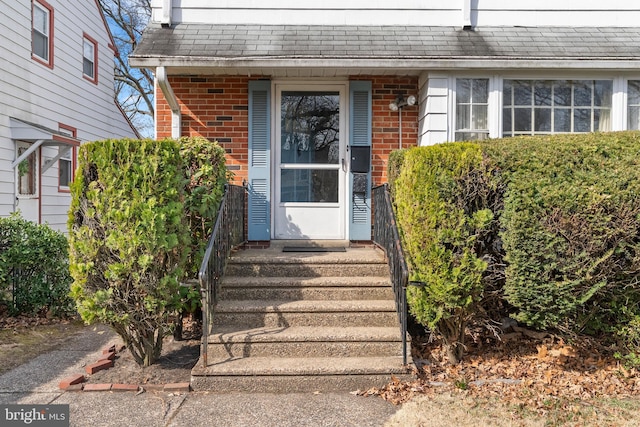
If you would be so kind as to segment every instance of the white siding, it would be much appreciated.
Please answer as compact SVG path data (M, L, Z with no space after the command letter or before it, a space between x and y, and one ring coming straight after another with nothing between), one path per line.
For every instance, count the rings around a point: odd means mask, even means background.
M260 1L248 0L173 0L172 22L185 22L216 23L246 23L284 25L390 25L398 24L405 25L436 25L440 22L452 22L462 25L462 0L453 0L437 2L420 0L397 0L393 2L386 0L327 0L319 1L281 0L264 0ZM152 6L154 7L153 20L159 23L161 16L162 0L152 0Z
M450 78L446 75L422 75L421 80L426 81L425 85L421 88L421 105L425 105L421 111L419 145L431 145L441 143L448 140L448 124L449 118L448 114L449 102L449 86Z
M175 24L181 22L204 23L231 23L289 25L417 25L440 26L464 26L463 0L436 1L414 0L326 0L318 2L294 0L173 0L172 20ZM471 2L471 23L475 26L636 26L640 19L640 9L637 0L617 0L613 2L604 2L600 0L537 0L533 1L511 0L479 0ZM153 21L160 22L163 0L153 0Z
M14 141L10 139L9 117L13 117L55 130L62 124L77 129L77 139L88 141L116 137L136 137L134 132L114 102L113 69L113 50L109 47L111 40L95 0L72 2L65 0L47 0L54 10L54 27L53 70L31 59L31 1L0 0L0 21L4 29L0 43L0 97L4 102L0 103L0 216L6 216L13 210L15 179L10 164L15 157ZM66 227L66 214L70 200L69 194L58 192L58 167L57 162L42 176L41 199L41 220L63 231ZM98 42L98 85L82 77L82 52L83 32ZM42 155L44 159L55 157L58 148L43 148Z
M594 26L613 27L636 27L640 19L640 5L637 0L618 0L606 2L599 0L537 0L533 1L511 0L478 0L477 8L472 8L472 26L547 26L592 27Z

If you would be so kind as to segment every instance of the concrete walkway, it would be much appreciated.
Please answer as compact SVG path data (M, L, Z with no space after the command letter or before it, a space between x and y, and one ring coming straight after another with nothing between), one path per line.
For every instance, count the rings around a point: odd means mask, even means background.
M58 385L61 380L83 371L85 366L98 360L101 349L117 341L116 335L104 326L87 328L59 348L44 354L23 365L0 376L0 404L68 404L70 408L70 425L95 427L136 425L147 426L258 426L273 427L300 426L380 426L399 409L377 397L361 397L346 393L249 394L231 393L193 392L182 394L159 392L147 392L140 394L132 392L67 392L59 390Z

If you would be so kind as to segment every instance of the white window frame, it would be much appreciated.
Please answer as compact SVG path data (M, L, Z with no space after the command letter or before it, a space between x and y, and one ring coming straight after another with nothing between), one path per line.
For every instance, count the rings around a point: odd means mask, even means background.
M458 79L481 79L488 80L488 95L487 116L488 138L497 138L501 136L501 101L502 91L501 78L493 74L463 74L457 74L449 79L449 101L448 140L455 141L457 130L457 116L456 85Z
M490 107L492 82L490 77L467 77L459 76L454 78L452 88L453 92L452 97L454 119L453 120L453 140L457 140L457 133L479 133L486 134L486 137L481 139L485 139L490 137ZM487 117L485 118L487 127L484 129L473 129L472 127L461 129L458 128L458 102L457 98L458 84L459 80L469 80L473 81L482 80L487 80L487 98L486 103L477 102L474 98L473 90L471 93L471 99L469 103L462 103L471 107L471 115L469 116L470 124L471 126L473 123L473 113L476 109L473 107L482 105L486 106L486 111Z
M82 69L83 77L89 81L97 84L98 78L98 64L97 60L98 54L98 45L97 41L88 35L83 33L82 50ZM85 63L89 62L91 65L92 75L87 74L85 71ZM86 48L88 45L91 49L91 55L89 58L87 55Z
M564 133L587 133L600 130L593 128L595 124L594 112L609 110L609 127L607 131L615 129L611 120L614 107L615 79L611 77L600 78L591 76L586 78L573 77L557 78L538 77L534 78L505 77L501 89L504 97L504 85L505 81L524 81L532 84L538 81L550 82L567 81L572 82L570 86L571 90L571 103L567 106L536 106L534 103L534 91L531 92L531 103L526 105L515 105L513 104L505 106L502 98L502 111L501 116L504 117L505 109L509 108L513 114L516 109L530 109L531 119L530 131L510 131L509 137L523 135L544 135ZM611 82L611 102L609 108L594 105L594 86L590 87L592 91L590 105L574 105L574 100L573 95L575 88L574 82L585 81L589 82L602 81L607 81ZM535 126L534 115L537 110L546 110L548 109L552 118L557 110L568 111L570 115L570 131L555 131L553 124L553 118L550 126L550 130L540 131L535 130ZM574 122L575 110L590 110L589 131L576 131ZM504 137L504 129L500 129ZM514 119L512 115L512 124Z
M70 146L64 146L59 149L65 151L58 160L58 166L59 170L58 179L58 187L59 191L65 192L70 191L70 185L74 179L74 148ZM69 180L65 183L62 183L63 173L66 169Z
M640 81L640 77L636 78L631 78L625 79L624 84L624 129L631 130L640 130L640 116L638 119L638 128L636 129L629 127L629 107L640 107L640 102L637 104L630 104L629 99L629 86L630 82L637 82L639 86L640 86ZM640 87L639 88L640 93Z
M48 67L53 68L53 9L49 4L42 0L32 0L32 19L31 28L32 32L31 37L31 41L32 45L31 50L32 58ZM36 32L45 39L46 53L46 57L41 56L35 52L33 33ZM37 10L45 14L45 18L44 21L45 25L44 34L40 28L36 28L36 21L35 16Z

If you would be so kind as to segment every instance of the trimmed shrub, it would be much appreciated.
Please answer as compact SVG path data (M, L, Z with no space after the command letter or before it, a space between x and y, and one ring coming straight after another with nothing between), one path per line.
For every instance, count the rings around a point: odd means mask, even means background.
M558 330L565 333L605 333L617 340L626 353L618 356L628 362L640 363L637 327L640 317L640 132L619 132L510 138L483 141L476 144L460 143L406 150L391 156L389 173L400 228L411 271L411 279L427 283L424 288L409 288L408 294L411 310L416 319L445 336L445 343L451 343L457 333L460 340L465 322L456 319L469 318L477 307L487 313L488 294L500 302L490 314L499 316L510 315L533 328Z
M494 216L491 207L496 197L492 188L489 174L484 172L482 154L479 145L468 143L458 143L413 148L394 155L388 175L394 180L392 188L398 223L410 273L410 281L421 282L423 286L410 286L406 292L410 311L418 322L437 332L442 336L450 361L456 363L462 357L466 323L475 311L483 295L483 276L488 267L479 239L493 228Z
M64 316L73 312L73 302L69 296L69 286L72 278L69 273L68 244L65 236L46 225L39 225L24 219L16 213L7 218L0 218L0 303L8 306L10 314L44 314L56 316Z
M506 299L517 308L516 319L536 328L557 328L567 332L610 332L640 314L640 213L640 135L636 132L550 136L531 138L513 138L483 143L483 151L500 173L499 177L508 188L501 217L502 235L507 264L505 291Z
M225 162L225 153L223 148L216 143L201 137L183 137L178 140L185 173L186 183L184 203L187 223L191 232L191 256L188 261L185 270L189 278L196 278L213 228L220 203L224 194L224 189L229 177Z
M122 338L138 364L146 366L151 364L160 356L163 338L169 333L179 304L179 280L183 278L190 245L189 229L184 222L184 206L182 202L185 181L179 145L175 141L127 140L99 141L83 145L79 150L78 169L72 188L72 202L69 214L70 268L74 281L71 290L79 312L87 323L98 321L108 323Z

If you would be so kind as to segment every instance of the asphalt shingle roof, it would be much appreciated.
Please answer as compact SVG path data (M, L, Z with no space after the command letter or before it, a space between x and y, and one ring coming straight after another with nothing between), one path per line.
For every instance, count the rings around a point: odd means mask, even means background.
M142 58L165 58L169 57L242 59L263 58L312 58L323 59L342 58L359 59L430 58L434 59L477 58L606 59L640 59L640 28L548 27L483 27L470 31L455 27L387 26L240 25L179 24L171 28L163 28L153 23L146 30L142 40L132 56Z

